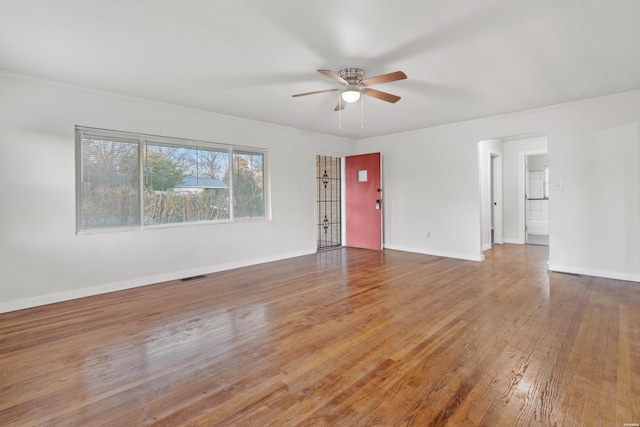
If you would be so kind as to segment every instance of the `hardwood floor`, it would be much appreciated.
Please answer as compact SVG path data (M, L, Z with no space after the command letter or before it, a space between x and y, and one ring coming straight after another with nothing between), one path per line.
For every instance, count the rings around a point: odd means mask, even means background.
M0 426L59 425L99 426L180 425L304 426L308 425L527 426L618 426L640 422L640 283L550 273L546 271L547 247L504 244L486 252L485 262L463 261L402 252L344 249L213 274L199 280L165 283L0 315Z

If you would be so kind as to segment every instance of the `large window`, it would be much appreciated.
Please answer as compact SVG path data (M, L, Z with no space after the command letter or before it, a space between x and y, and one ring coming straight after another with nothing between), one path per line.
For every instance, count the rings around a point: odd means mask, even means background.
M128 227L133 228L167 224L232 221L241 219L266 218L267 202L265 183L265 172L266 151L235 147L196 141L190 141L77 127L76 131L78 157L77 186L77 231Z

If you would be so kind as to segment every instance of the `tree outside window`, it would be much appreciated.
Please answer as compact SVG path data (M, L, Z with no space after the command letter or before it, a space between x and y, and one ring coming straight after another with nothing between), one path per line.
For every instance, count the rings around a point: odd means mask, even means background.
M264 218L266 210L264 179L264 153L244 150L235 152L232 147L217 146L213 144L187 142L162 138L163 142L154 142L152 137L116 132L78 128L78 147L80 154L78 177L78 230L200 222L231 221L240 218ZM233 193L233 210L230 209L230 197Z

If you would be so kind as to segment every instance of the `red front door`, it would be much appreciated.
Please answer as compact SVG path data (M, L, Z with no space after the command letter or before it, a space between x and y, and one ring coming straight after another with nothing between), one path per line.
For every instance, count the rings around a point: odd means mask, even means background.
M381 176L381 153L372 153L361 155L345 157L346 233L346 246L382 250L382 199Z

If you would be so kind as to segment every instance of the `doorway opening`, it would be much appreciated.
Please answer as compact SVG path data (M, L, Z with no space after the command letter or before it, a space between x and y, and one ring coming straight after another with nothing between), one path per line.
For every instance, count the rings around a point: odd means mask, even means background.
M326 250L336 248L342 246L342 166L341 158L322 155L316 155L316 184L317 248L318 251Z
M524 184L525 204L524 208L525 222L525 244L549 245L549 180L548 155L545 151L544 153L526 155L524 159Z
M547 135L541 134L527 134L496 138L479 142L480 223L481 229L481 253L499 243L522 244L550 244L549 233L549 174L553 171L549 168L548 143ZM545 155L538 159L537 155Z
M491 225L490 245L503 243L502 229L503 225L502 221L502 160L501 155L502 154L490 151L490 201L491 205L490 209L491 215L490 221Z
M479 174L480 192L481 252L492 248L494 244L504 244L503 227L503 142L499 139L488 140L480 141L478 146L479 154Z

